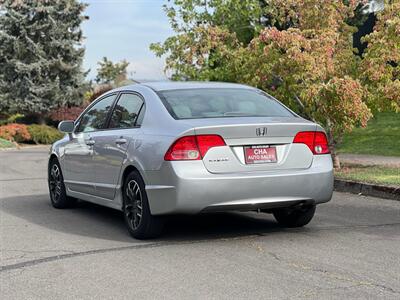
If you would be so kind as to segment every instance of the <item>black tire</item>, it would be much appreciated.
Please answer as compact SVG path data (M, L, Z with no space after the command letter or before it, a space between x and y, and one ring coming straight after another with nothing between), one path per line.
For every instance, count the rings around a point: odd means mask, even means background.
M150 211L148 200L143 179L138 172L132 171L125 179L122 191L123 195L123 209L124 219L128 230L131 236L137 239L147 239L159 236L162 232L164 223L162 217L153 216Z
M312 219L315 213L316 205L302 205L304 206L293 208L288 208L274 209L273 214L278 223L282 226L291 228L300 227L307 225Z
M72 207L76 204L77 200L73 198L66 195L66 190L62 173L60 165L57 159L53 158L49 163L48 174L48 184L51 203L54 208L61 209Z

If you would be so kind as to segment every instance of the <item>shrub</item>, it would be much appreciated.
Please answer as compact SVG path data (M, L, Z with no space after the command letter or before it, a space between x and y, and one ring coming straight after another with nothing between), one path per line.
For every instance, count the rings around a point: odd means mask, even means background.
M11 123L13 124L11 124L0 126L0 138L11 141L17 142L17 143L29 141L31 138L31 136L28 130L26 125L22 124Z
M84 106L79 106L74 107L61 107L53 111L53 112L49 114L50 119L53 121L72 120L76 120L80 114L85 108Z
M31 139L34 143L39 144L51 144L60 139L63 137L63 134L56 129L56 128L45 125L41 125L33 124L28 126L28 130L31 136Z
M12 123L18 122L18 119L20 119L24 117L24 115L22 114L16 113L18 114L8 115L4 115L0 116L0 125L6 125Z

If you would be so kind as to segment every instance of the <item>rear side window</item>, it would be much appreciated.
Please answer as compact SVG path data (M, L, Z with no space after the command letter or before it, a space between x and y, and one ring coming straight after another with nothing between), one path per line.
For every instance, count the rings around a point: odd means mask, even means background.
M89 132L98 130L104 128L107 117L110 110L114 101L116 95L111 95L102 99L93 105L81 118L77 132Z
M140 112L143 106L143 101L137 94L124 93L119 98L112 113L109 128L130 128L135 126Z
M254 90L225 88L203 88L201 89L192 89L161 91L159 94L164 104L172 116L176 119L211 118L232 117L293 117L293 114L275 99L263 93Z

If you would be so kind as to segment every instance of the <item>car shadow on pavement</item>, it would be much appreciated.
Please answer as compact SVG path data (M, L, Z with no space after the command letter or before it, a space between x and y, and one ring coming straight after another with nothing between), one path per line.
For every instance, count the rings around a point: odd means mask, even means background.
M115 210L102 207L85 202L79 202L76 207L65 209L56 209L51 206L48 194L41 195L23 196L1 198L1 211L22 219L29 223L43 227L48 230L50 235L54 231L70 234L116 241L126 241L127 236L120 212ZM4 222L6 222L6 216L4 216Z
M81 201L74 208L59 210L51 206L48 195L41 195L10 197L1 199L1 210L5 213L21 218L30 223L44 227L49 230L70 234L123 242L130 241L121 212L97 205ZM157 240L173 242L239 237L280 232L284 230L278 226L271 215L260 213L248 213L230 212L226 213L200 214L192 216L184 215L168 216L166 220L166 226L164 234Z
M212 213L193 215L182 215L168 216L166 225L162 239L170 241L178 241L197 240L210 239L231 238L255 235L266 235L284 230L280 228L271 215L263 213L249 212L222 212L220 213Z

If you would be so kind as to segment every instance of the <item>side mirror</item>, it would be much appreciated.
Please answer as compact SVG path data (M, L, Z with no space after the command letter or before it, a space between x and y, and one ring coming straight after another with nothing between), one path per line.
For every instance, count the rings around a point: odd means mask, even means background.
M59 123L58 128L59 131L65 133L72 133L74 131L74 127L75 127L74 121L63 121Z

